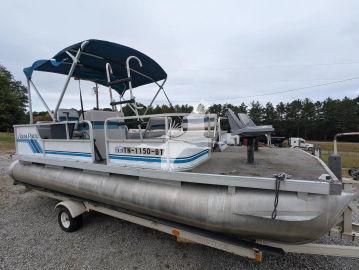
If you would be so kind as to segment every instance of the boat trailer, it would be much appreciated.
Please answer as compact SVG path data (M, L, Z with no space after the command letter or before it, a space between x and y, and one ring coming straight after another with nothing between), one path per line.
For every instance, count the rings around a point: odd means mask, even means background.
M82 224L82 214L86 212L94 211L155 230L175 236L178 243L186 243L199 244L218 249L257 261L261 262L265 255L271 254L272 255L282 256L288 253L295 253L316 255L335 256L354 258L359 258L359 246L334 245L309 243L309 244L296 245L279 243L263 240L250 241L230 237L219 233L215 233L185 225L132 212L122 209L114 208L110 206L59 193L46 190L40 190L34 187L25 185L27 189L33 190L40 195L62 201L55 206L55 210L58 210L58 219L60 227L64 230L68 232L74 231L80 228ZM332 229L329 235L333 235L348 239L354 240L359 237L359 224L352 224L352 212L358 210L348 207L344 214L343 219L339 226ZM64 227L73 226L71 231L64 229ZM64 212L70 214L67 218L62 216ZM344 185L351 185L354 183L348 183ZM77 220L80 216L81 222ZM78 222L72 225L71 222Z

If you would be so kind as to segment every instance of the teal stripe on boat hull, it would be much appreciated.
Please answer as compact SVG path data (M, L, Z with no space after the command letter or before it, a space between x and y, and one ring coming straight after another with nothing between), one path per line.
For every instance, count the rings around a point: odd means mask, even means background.
M143 162L158 163L167 162L167 158L157 157L136 156L130 155L120 155L110 154L110 159L119 160L136 161ZM209 153L209 150L204 150L194 155L187 157L171 159L170 160L171 163L178 164L188 163L200 158L201 157Z
M73 152L61 151L57 151L47 150L46 149L45 154L54 155L72 156L85 157L91 157L92 155L91 153L79 152Z

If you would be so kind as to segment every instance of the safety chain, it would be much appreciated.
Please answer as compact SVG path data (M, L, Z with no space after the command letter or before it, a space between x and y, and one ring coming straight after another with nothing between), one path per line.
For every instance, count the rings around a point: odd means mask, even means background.
M275 185L275 193L274 208L272 212L271 217L272 219L276 219L277 213L277 208L279 201L279 193L281 182L285 180L286 178L287 177L285 173L278 173L280 174L275 174L273 175L276 180Z

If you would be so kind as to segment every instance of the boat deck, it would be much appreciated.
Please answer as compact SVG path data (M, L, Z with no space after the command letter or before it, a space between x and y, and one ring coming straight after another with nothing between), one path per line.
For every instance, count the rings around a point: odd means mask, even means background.
M231 146L222 152L213 152L211 157L208 161L193 169L192 172L213 174L232 175L250 176L259 177L273 177L273 174L278 173L285 173L291 176L292 179L305 180L318 180L319 176L328 173L326 170L318 160L312 156L298 149L292 148L278 148L260 147L258 152L255 152L255 164L251 165L247 163L247 151L246 147L235 146Z

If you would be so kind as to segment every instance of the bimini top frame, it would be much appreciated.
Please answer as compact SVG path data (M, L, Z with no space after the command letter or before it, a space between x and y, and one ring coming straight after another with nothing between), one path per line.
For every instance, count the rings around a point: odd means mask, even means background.
M159 88L155 96L155 98L162 89L167 77L166 73L159 64L145 54L131 48L118 44L106 41L91 39L70 46L62 50L49 60L39 60L34 62L32 66L24 69L28 82L30 113L30 122L32 122L32 115L30 86L32 86L52 118L55 121L58 110L71 78L86 80L109 87L111 102L111 106L116 110L116 104L132 103L132 108L137 112L138 106L137 106L132 93L133 88L151 83L155 83ZM33 83L31 79L32 75L35 70L68 75L67 79L61 93L57 104L53 114L46 103ZM121 100L126 90L130 90L131 101L125 102ZM112 94L112 88L120 95L120 102L114 102ZM129 62L132 58L138 61L131 61L132 68ZM163 84L158 82L163 80Z

